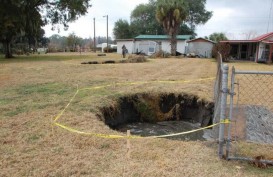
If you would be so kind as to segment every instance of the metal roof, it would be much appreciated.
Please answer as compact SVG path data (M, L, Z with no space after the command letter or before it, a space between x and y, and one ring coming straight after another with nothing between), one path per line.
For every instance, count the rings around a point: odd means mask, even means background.
M264 42L264 40L272 36L273 36L273 32L265 34L264 34L255 38L251 40L231 40L219 41L222 43L251 43Z
M199 38L193 39L188 41L188 43L194 42L198 40L202 40L205 41L215 44L217 43L211 40L200 37Z
M260 41L255 40L226 40L224 41L220 41L220 43L256 43Z
M140 35L134 38L137 40L143 39L150 40L166 40L170 39L170 36L168 35ZM189 40L192 36L190 35L177 35L177 40Z
M261 41L266 39L273 35L273 32L269 33L268 33L257 37L251 40L254 40Z

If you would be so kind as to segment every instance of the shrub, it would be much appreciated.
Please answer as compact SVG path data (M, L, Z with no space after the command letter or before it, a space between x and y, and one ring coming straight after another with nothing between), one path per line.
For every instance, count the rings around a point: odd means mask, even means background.
M228 61L228 59L230 55L231 48L230 44L226 43L218 43L213 47L212 51L212 55L214 58L218 58L217 57L219 51L222 55L223 62L224 61Z
M143 55L129 55L127 61L129 63L140 63L148 61L147 60L145 56Z
M108 47L108 53L118 52L117 51L117 49L115 48ZM103 49L104 53L107 53L107 47L106 47L104 48Z
M168 58L172 55L170 53L162 51L162 50L159 51L150 56L150 58Z

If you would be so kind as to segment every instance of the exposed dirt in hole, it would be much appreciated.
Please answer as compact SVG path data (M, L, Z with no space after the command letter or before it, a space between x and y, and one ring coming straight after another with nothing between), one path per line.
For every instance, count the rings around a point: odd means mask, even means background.
M154 127L154 130L149 130L144 132L144 136L149 135L148 131L153 132L153 135L160 134L174 133L173 129L180 132L191 130L187 128L178 128L173 126L176 125L182 127L187 127L187 125L192 128L204 127L212 124L213 108L214 104L205 100L201 99L196 96L183 93L179 94L169 93L139 93L137 94L124 96L119 98L115 103L117 104L106 107L101 108L101 115L99 116L110 128L122 131L127 128L133 127L135 129L140 129L141 126L146 130L148 126ZM160 131L160 126L163 127ZM186 123L181 124L182 121ZM163 128L166 130L162 132ZM139 123L143 123L142 125Z

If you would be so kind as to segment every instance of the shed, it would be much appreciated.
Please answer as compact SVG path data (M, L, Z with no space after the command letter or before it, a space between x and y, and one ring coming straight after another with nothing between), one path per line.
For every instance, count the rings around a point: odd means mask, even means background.
M134 49L134 45L135 41L134 39L118 39L116 40L117 44L117 52L118 54L122 54L122 46L125 45L128 51L128 53L133 54L131 53L135 53Z
M195 53L197 55L202 56L200 57L211 58L212 56L212 51L213 47L216 43L213 41L203 38L195 38L197 39L193 39L189 41L188 42L188 48L187 53Z

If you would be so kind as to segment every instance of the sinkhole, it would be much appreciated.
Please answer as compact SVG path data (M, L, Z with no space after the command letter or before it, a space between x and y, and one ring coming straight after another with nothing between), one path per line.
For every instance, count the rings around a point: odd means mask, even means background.
M130 130L132 135L149 136L153 136L170 134L183 132L207 126L212 124L214 103L199 98L198 96L184 93L177 94L173 93L138 93L136 94L124 96L117 99L116 104L100 108L101 113L99 116L103 122L112 129L123 132ZM193 133L171 137L171 139L188 140L205 140L204 131L200 131Z

